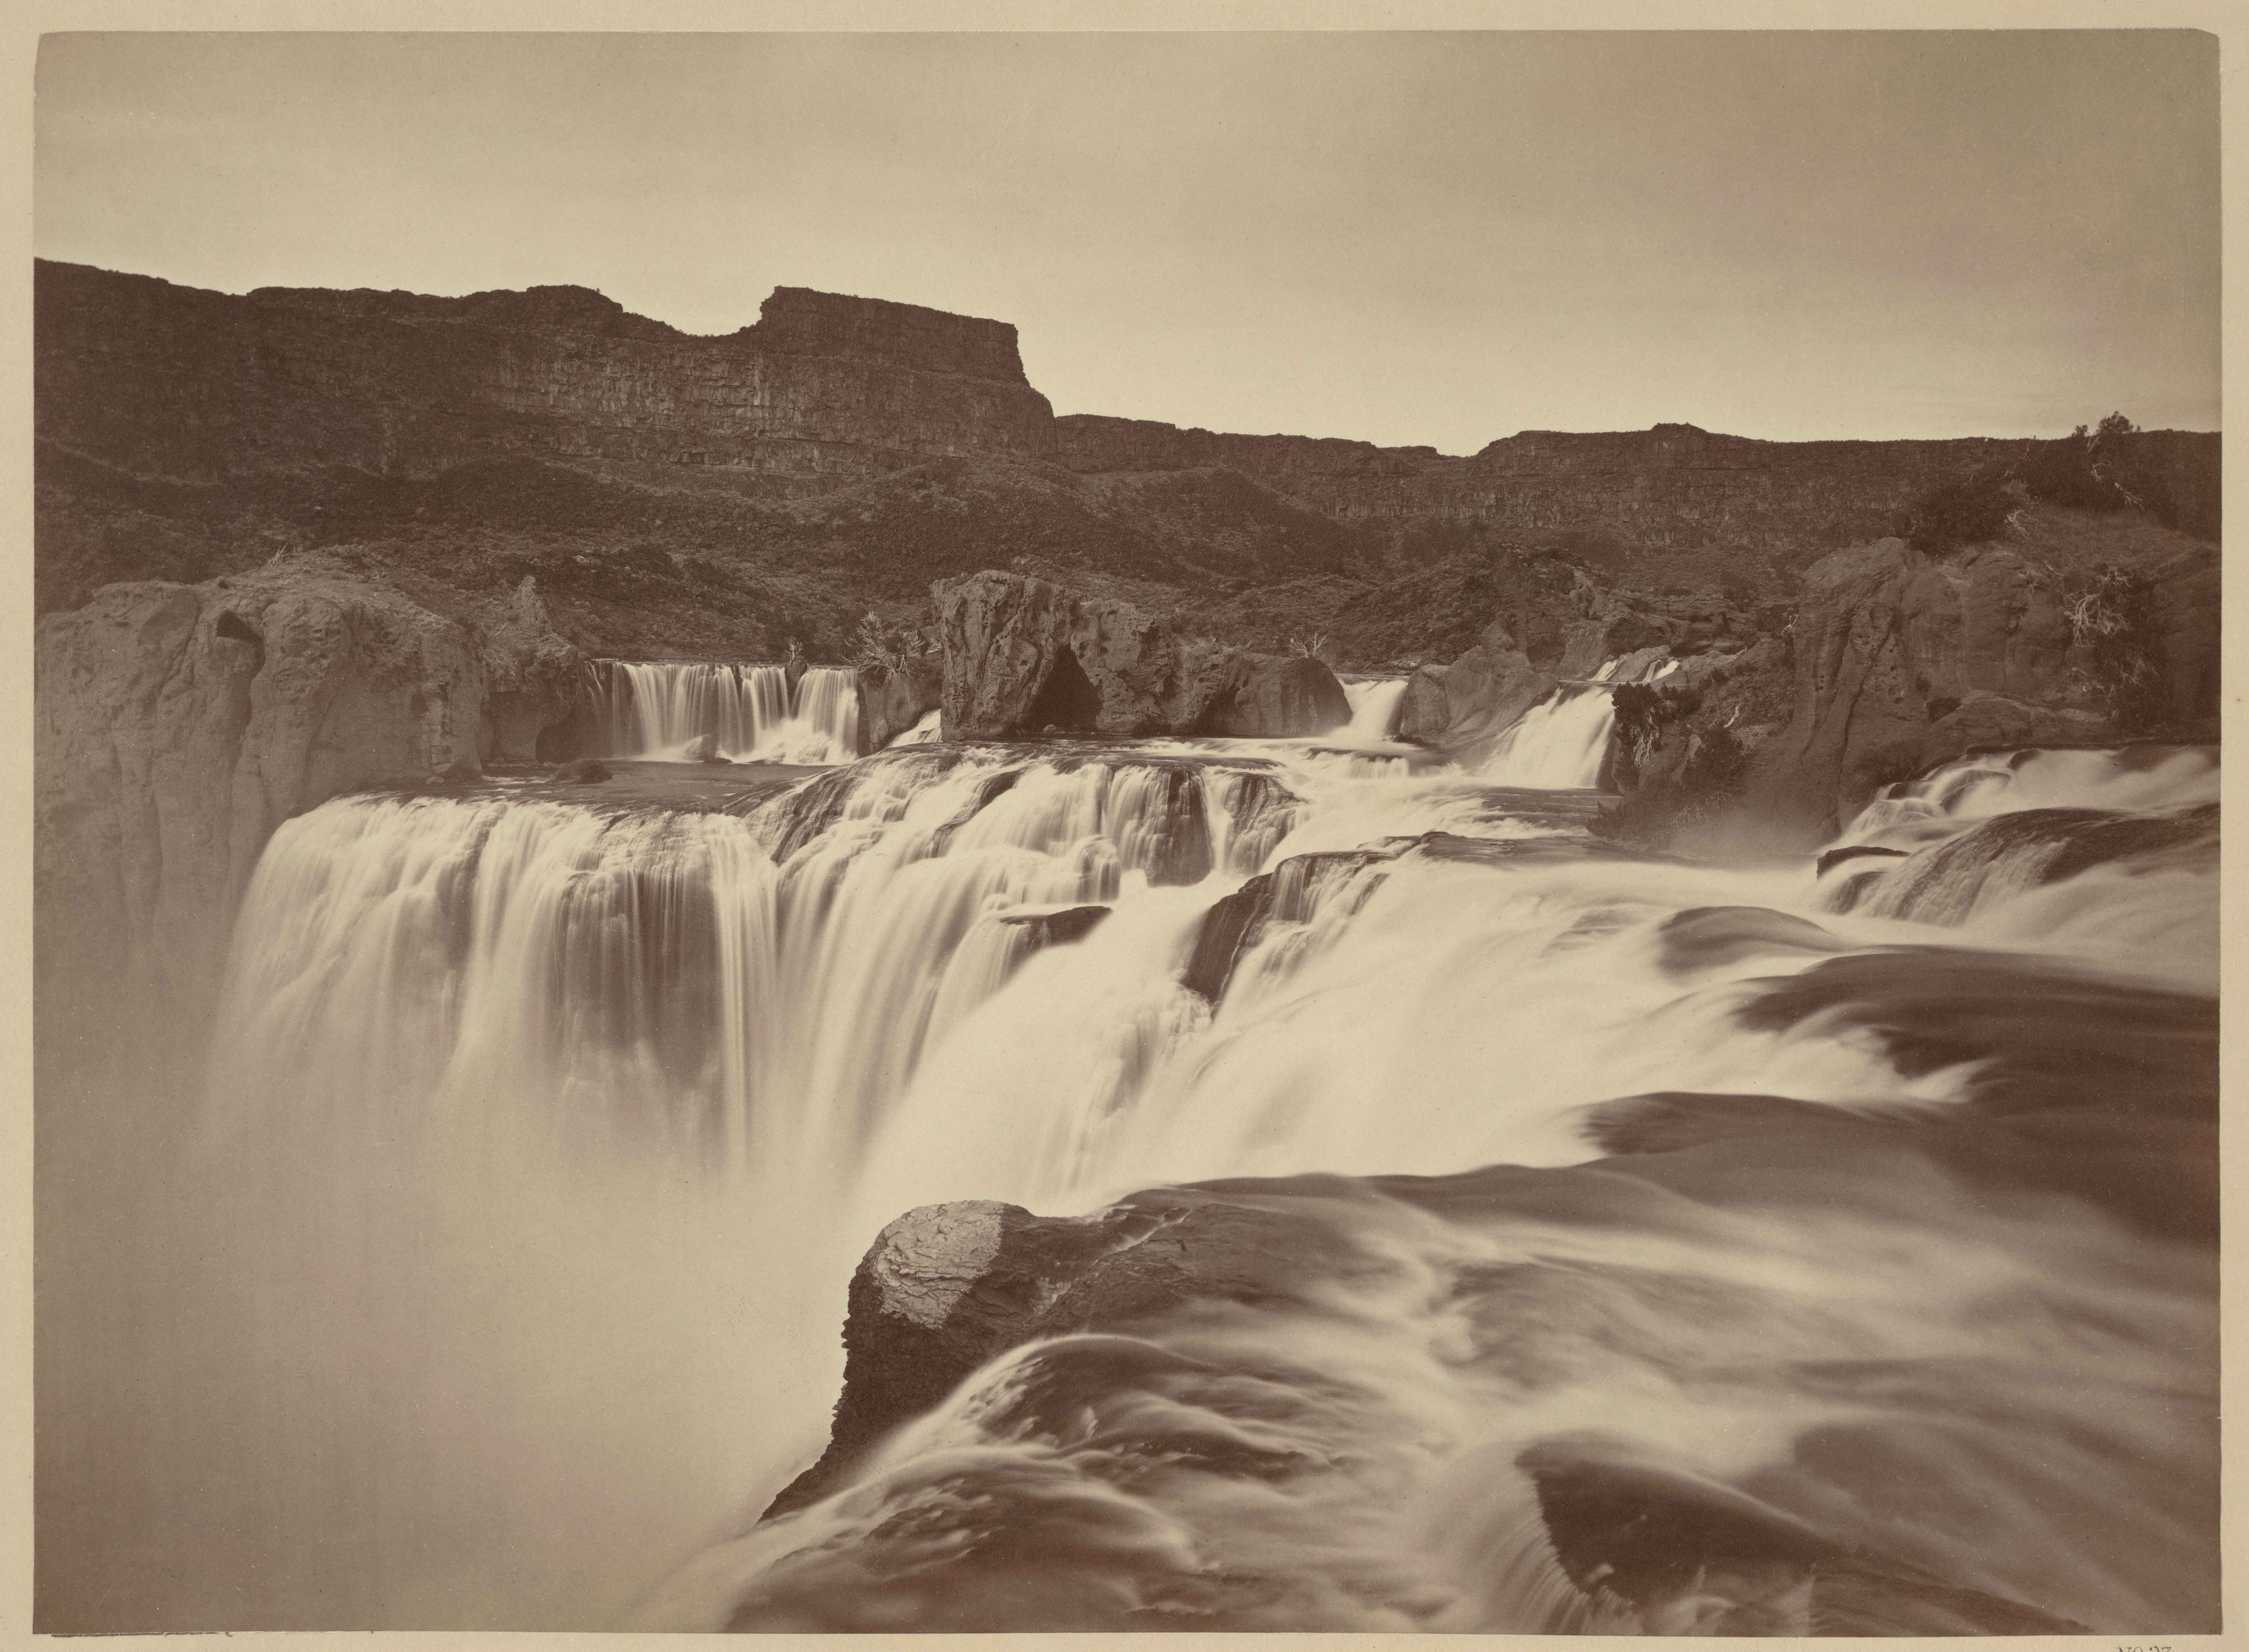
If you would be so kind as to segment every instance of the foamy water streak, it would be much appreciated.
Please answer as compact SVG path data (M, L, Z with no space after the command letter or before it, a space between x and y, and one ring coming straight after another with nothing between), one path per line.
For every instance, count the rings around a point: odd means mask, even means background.
M1018 1380L1048 1354L1007 1355L828 1502L714 1548L648 1609L671 1627L714 1627L750 1601L768 1628L979 1627L1128 1627L1084 1606L1125 1574L1216 1627L1581 1629L1703 1621L1658 1584L1603 1600L1569 1580L1548 1536L1526 1450L1606 1428L1668 1470L1757 1494L1842 1543L2117 1631L2191 1627L2205 1587L2195 1524L2204 1264L2044 1195L2018 1206L1958 1194L1908 1140L1821 1141L1742 1208L1718 1148L1708 1187L1616 1206L1598 1107L1649 1091L1773 1098L1843 1130L1886 1108L1966 1118L1994 1084L1994 1045L1900 1043L1904 1029L1974 994L1911 999L1904 982L1967 969L1982 995L2060 1002L2020 952L2118 961L2138 979L2210 939L2095 849L2069 878L1993 886L1934 926L1909 908L1834 910L1832 873L1696 867L1599 851L1559 798L1279 742L1152 742L1116 748L911 746L823 775L746 820L441 799L340 799L283 827L259 867L240 922L210 1099L214 1162L265 1165L234 1203L251 1289L302 1314L264 1317L251 1385L272 1415L272 1566L356 1568L363 1621L614 1622L662 1569L811 1457L834 1396L844 1281L877 1229L910 1207L962 1196L1087 1212L1137 1188L1228 1176L1450 1174L1512 1165L1561 1202L1523 1206L1523 1182L1468 1216L1353 1194L1315 1219L1379 1262L1358 1283L1307 1281L1302 1312L1242 1311L1151 1332L1152 1346L1220 1376L1066 1387L1124 1430L1060 1441L1014 1432ZM1020 1599L956 1573L986 1620L946 1621L879 1532L914 1529L984 1552L929 1496L961 1451L1047 1487L987 1533L1044 1532L1042 1508L1101 1506L1133 1561L1056 1559L1055 1587ZM1997 1510L1991 1530L1860 1531L1833 1464L1775 1490L1799 1443L1870 1416L1911 1501ZM1141 1484L1177 1426L1338 1467L1253 1484L1224 1470ZM1944 1390L1936 1410L1973 1449L1911 1434L1912 1404L1804 1377L1859 1360ZM523 1494L576 1473L629 1488L637 1542L605 1553L619 1503ZM2010 774L2056 794L2111 776L2026 759ZM2053 1356L2039 1325L2101 1324L2098 1348ZM2096 1500L2126 1513L2058 1536L2050 1511ZM2192 1396L2177 1423L2131 1421L2150 1388ZM1261 1576L1263 1607L1216 1601L1209 1578ZM820 1532L858 1585L793 1555ZM1221 901L1241 920L1228 948L1207 945ZM371 1449L387 1491L342 1464ZM2182 769L2142 801L2205 785ZM2098 923L2055 905L2094 890ZM1252 1393L1304 1397L1285 1418ZM1475 1351L1510 1325L1507 1359Z
M2087 958L2108 958L2210 991L2216 989L2217 909L2210 896L2217 870L2218 768L2214 748L2147 746L2115 750L2024 750L1978 755L1943 766L1929 775L1888 788L1844 830L1821 873L1825 905L1833 909L1950 926L1970 923L1996 941L2026 940Z
M886 749L907 746L939 743L941 733L941 710L933 709L922 715L911 727L898 733L889 742Z

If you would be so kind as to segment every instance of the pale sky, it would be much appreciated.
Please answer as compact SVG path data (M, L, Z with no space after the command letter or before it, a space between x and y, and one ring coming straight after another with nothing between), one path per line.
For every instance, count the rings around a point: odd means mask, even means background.
M37 87L38 253L234 293L271 284L463 293L571 282L693 333L732 332L781 284L898 299L1015 322L1029 379L1063 412L1105 412L1228 430L1341 436L1467 452L1522 429L1624 430L1675 420L1762 437L2056 434L2120 409L2145 426L2218 427L2219 215L2216 39L2191 32L1833 34L507 35L58 35L43 43Z

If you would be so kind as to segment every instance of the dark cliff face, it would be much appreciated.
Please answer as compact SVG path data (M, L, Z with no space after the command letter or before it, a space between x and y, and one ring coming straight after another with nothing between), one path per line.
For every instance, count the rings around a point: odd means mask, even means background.
M534 457L668 486L719 484L813 493L939 458L985 459L1087 475L1231 472L1343 524L1468 523L1523 543L1572 536L1664 550L1840 548L1895 531L1896 513L1931 484L2021 450L2011 440L1767 443L1670 423L1633 433L1521 432L1465 458L1341 439L1229 434L1088 414L1059 417L1026 379L1013 326L888 301L779 287L754 325L719 338L685 334L582 288L556 286L441 299L401 293L262 289L239 298L79 265L36 265L36 420L43 440L135 474L189 480L333 465L409 477L492 457ZM2136 435L2198 532L2215 532L2217 437L2156 431Z
M1261 479L1348 520L1432 517L1477 523L1512 538L1537 542L1558 534L1603 535L1656 547L1692 547L1716 540L1757 547L1843 544L1880 534L1911 499L1941 479L2015 452L2023 443L1991 438L1783 443L1715 434L1685 424L1661 424L1646 431L1591 433L1529 431L1492 442L1471 458L1446 457L1427 447L1388 448L1340 439L1227 435L1145 421L1069 415L1056 420L1057 462L1083 472L1169 471L1222 465Z
M38 432L45 441L137 474L201 481L246 472L343 465L382 475L426 475L472 460L529 455L625 474L701 470L794 479L849 479L945 455L1030 459L1045 451L1052 420L1049 403L1024 381L1012 327L898 305L786 289L774 294L759 325L719 339L685 335L582 289L559 287L438 299L402 293L261 290L238 298L73 265L41 263L37 269L34 363Z
M1016 330L1011 324L963 316L904 303L830 294L803 288L780 287L763 303L760 322L739 336L754 339L761 349L779 354L863 358L908 366L917 370L1028 385L1018 348Z

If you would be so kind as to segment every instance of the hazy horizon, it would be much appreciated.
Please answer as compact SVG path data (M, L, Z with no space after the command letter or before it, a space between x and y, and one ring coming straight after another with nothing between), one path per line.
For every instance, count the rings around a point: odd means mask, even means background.
M1102 413L1228 431L1338 437L1462 454L1521 430L1630 430L1668 422L1765 439L2054 436L2119 410L2146 427L2219 428L2216 40L2187 31L1961 32L1922 33L1325 35L56 35L43 42L38 83L35 252L217 291L312 286L438 293L580 285L688 333L720 335L752 323L773 286L812 286L1013 323L1029 380L1063 413Z

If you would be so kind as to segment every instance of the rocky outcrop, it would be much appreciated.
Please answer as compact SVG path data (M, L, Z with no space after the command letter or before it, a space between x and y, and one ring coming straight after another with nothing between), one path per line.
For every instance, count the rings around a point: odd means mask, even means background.
M471 627L485 688L484 713L478 746L479 757L490 761L524 762L539 760L540 735L563 723L585 702L589 686L582 656L555 631L533 578L521 580L506 605L477 609L478 623Z
M940 660L924 655L898 666L884 665L860 670L856 686L859 699L858 726L863 753L883 750L891 741L914 726L928 712L938 709L942 704L943 674Z
M34 776L41 986L107 996L123 985L156 1002L190 1003L212 983L233 906L268 836L282 821L341 792L373 782L477 774L485 759L527 754L542 720L567 714L578 674L574 653L547 629L535 589L519 588L499 611L479 617L444 617L327 558L312 555L197 587L154 583L108 587L84 608L40 621L37 648Z
M897 1427L937 1405L965 1378L995 1355L1029 1340L1097 1326L1113 1330L1199 1300L1279 1302L1309 1284L1308 1270L1326 1256L1345 1271L1340 1249L1315 1221L1193 1195L1141 1194L1088 1218L1043 1218L1004 1202L973 1201L917 1208L893 1221L877 1238L852 1279L844 1336L847 1367L829 1445L822 1457L773 1500L767 1518L808 1504L834 1489L870 1448Z
M2097 741L2119 733L2092 643L2074 627L2064 588L2052 572L2003 544L1973 547L1951 559L1933 559L1894 539L1831 555L1807 570L1793 628L1793 711L1785 727L1757 752L1750 791L1759 805L1823 830L1855 812L1879 787L1983 746ZM2216 611L2217 558L2184 553L2153 568L2158 618L2148 640L2164 686L2158 714L2167 725L2190 725L2215 717L2216 628L2194 617Z
M1195 725L1198 733L1223 737L1273 738L1325 733L1348 723L1351 715L1348 698L1332 671L1318 658L1301 657L1257 661L1234 685L1207 706Z
M1499 737L1532 707L1556 691L1558 677L1534 668L1504 624L1495 621L1475 644L1448 665L1423 665L1409 679L1394 730L1399 738L1431 747L1469 766L1487 757Z
M1349 720L1349 701L1331 671L1316 659L1262 657L1204 638L1183 637L1162 621L1122 602L1087 597L1039 579L989 570L935 588L943 659L943 726L947 740L1035 737L1047 733L1127 736L1178 733L1281 736L1323 733Z
M1490 755L1500 736L1566 682L1585 682L1612 663L1645 655L1641 664L1651 671L1661 655L1699 656L1717 649L1743 647L1741 637L1754 630L1752 620L1713 601L1688 599L1659 606L1659 599L1632 598L1602 589L1579 573L1557 614L1517 617L1543 618L1560 645L1546 644L1543 664L1519 642L1504 618L1495 619L1474 645L1448 664L1423 664L1409 680L1396 730L1400 738L1429 747L1463 764L1475 767ZM1629 681L1640 673L1633 670L1617 678Z
M719 1611L736 1630L868 1628L900 1620L933 1572L939 1627L1143 1628L1148 1590L1102 1587L1121 1576L1168 1587L1178 1565L1207 1586L1235 1497L1308 1499L1331 1474L1334 1500L1393 1498L1433 1451L1456 1450L1486 1488L1517 1483L1571 1585L1645 1633L2058 1634L2077 1627L2061 1613L1978 1589L1918 1538L1895 1539L1861 1516L1854 1490L1890 1472L1884 1408L1823 1429L1819 1442L1721 1479L1704 1461L1578 1408L1535 1402L1581 1380L1583 1348L1677 1351L1663 1331L1707 1311L1708 1280L1669 1274L1659 1258L1683 1208L1826 1216L1834 1192L1802 1167L1840 1151L1926 1178L1944 1164L1979 1187L2097 1190L2105 1137L2019 1153L2076 1104L2008 1101L1884 1118L1775 1098L1669 1094L1607 1103L1600 1117L1614 1157L1557 1170L1502 1166L1444 1177L1247 1179L1140 1192L1089 1216L1054 1219L986 1200L921 1207L885 1227L853 1275L844 1328L845 1374L827 1451L765 1510L773 1522L844 1493L757 1550L765 1564ZM1510 1442L1436 1435L1410 1400L1393 1416L1365 1340L1386 1321L1365 1304L1435 1294L1447 1311L1443 1366L1471 1387L1498 1384L1523 1431ZM1334 1628L1314 1595L1285 1587L1292 1555L1250 1547L1223 1592L1182 1590L1166 1628ZM1565 1268L1531 1256L1499 1261L1442 1233L1558 1220L1588 1236ZM2158 1063L2193 1058L2199 1023L2151 1033ZM1025 1552L1053 1567L1055 1594L1022 1597ZM2096 1036L2078 1036L2095 1066L2117 1067ZM1729 1336L1756 1299L1726 1299ZM2215 1120L2205 1083L2184 1109ZM1422 1359L1427 1325L1400 1326ZM2178 1006L2115 1002L2112 1015ZM943 1408L944 1429L907 1429ZM2088 1006L2050 1012L2065 1027Z

